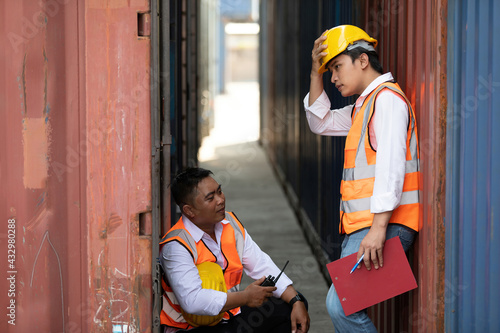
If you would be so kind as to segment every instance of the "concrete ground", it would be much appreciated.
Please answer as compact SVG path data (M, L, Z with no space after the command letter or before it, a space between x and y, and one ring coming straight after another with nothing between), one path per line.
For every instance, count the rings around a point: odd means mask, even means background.
M308 300L311 325L309 332L314 333L334 332L334 329L326 309L325 302L328 286L321 273L319 267L285 195L275 176L265 153L255 140L258 136L258 83L229 83L227 89L227 94L219 96L215 99L215 116L214 127L209 136L205 138L199 153L200 166L212 170L215 178L221 185L226 197L226 209L235 212L249 233L263 251L269 254L279 268L290 260L285 272L294 282L295 288L303 293ZM242 283L243 289L252 281L246 277Z

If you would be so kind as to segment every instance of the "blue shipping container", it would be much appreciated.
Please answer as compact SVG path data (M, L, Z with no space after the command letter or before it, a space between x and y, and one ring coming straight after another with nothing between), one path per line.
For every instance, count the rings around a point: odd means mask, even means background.
M500 2L496 0L478 1L457 0L448 2L448 101L447 134L446 245L445 318L446 332L500 332L500 288L498 281L500 274L500 175L500 132L495 129L500 120L500 96L498 92L500 88L500 41L497 34L500 29Z

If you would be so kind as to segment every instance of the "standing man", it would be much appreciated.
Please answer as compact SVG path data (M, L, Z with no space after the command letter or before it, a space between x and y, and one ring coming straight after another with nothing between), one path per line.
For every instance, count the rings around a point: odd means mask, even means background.
M283 273L275 286L260 286L267 275L278 277L280 270L269 256L254 242L235 214L225 210L226 201L220 185L212 177L212 172L201 168L188 168L173 179L171 186L171 193L182 213L182 217L166 234L161 241L160 260L165 274L163 308L161 315L161 322L165 327L165 333L180 332L209 332L228 333L233 332L258 333L306 333L309 328L309 317L305 298L295 290L290 279ZM212 288L202 289L202 281L198 270L200 264L212 263L218 266L228 292L217 291ZM199 326L188 318L194 316L213 316L223 315L224 319L213 326L201 326L194 329L192 325ZM243 271L256 281L241 291L239 289Z
M385 240L398 235L406 252L409 248L419 227L419 155L416 118L410 103L390 72L384 74L375 49L377 41L360 28L349 25L341 25L326 31L315 41L312 53L312 63L310 91L304 100L305 112L311 131L316 134L334 136L347 136L344 154L344 167L341 185L340 230L345 236L342 244L341 258L357 252L358 259L364 254L364 263L367 269L383 267L383 249ZM365 310L345 316L333 284L326 298L327 308L337 332L377 332ZM331 110L329 100L323 88L323 73L327 71L331 71L331 81L343 96L358 96L354 105L348 105L340 109Z

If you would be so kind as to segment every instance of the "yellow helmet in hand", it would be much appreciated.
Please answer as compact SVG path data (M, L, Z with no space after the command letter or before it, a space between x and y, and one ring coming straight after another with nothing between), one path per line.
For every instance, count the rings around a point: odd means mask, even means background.
M225 281L221 267L217 263L209 262L205 262L197 265L197 266L202 283L202 289L211 289L227 293L227 290ZM181 308L181 312L186 321L192 326L196 327L203 326L213 326L217 324L222 320L224 313L214 316L207 316L190 314L186 312Z
M322 43L329 46L323 51L328 54L321 58L322 65L317 73L323 73L328 70L326 67L329 61L343 52L350 47L354 48L358 46L363 47L369 51L374 49L377 45L378 41L367 34L364 30L352 25L339 25L325 32L327 39ZM360 41L365 41L365 43L362 42L357 45L355 44Z

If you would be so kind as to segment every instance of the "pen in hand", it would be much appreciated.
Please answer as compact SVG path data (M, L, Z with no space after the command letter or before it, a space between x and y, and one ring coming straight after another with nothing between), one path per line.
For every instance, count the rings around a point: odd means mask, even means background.
M354 273L353 272L358 266L363 259L364 257L364 252L363 254L356 263L352 269L351 268L350 274Z

